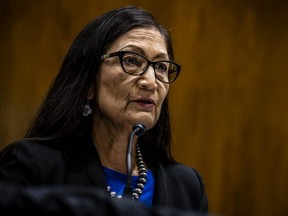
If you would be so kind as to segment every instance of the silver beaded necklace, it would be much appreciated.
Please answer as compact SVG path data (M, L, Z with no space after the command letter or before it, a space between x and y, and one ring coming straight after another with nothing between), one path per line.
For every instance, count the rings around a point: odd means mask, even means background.
M147 170L146 165L143 159L140 149L139 145L137 143L136 152L136 164L138 169L139 175L138 181L135 189L133 190L132 197L133 200L138 200L142 194L147 180ZM109 192L110 196L111 197L122 198L122 195L117 195L117 194L114 190L113 192L110 186L107 186L107 191Z

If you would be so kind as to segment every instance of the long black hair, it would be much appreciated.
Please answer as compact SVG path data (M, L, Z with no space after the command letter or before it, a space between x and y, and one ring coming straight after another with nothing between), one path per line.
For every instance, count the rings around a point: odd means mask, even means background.
M91 22L78 34L67 53L59 71L46 96L38 112L24 138L38 140L51 140L67 138L81 135L91 131L92 127L92 117L86 117L82 116L83 109L87 101L87 97L88 91L98 73L101 63L100 56L105 54L111 44L121 36L131 30L137 28L148 28L155 27L162 35L165 40L167 50L170 60L174 60L171 38L168 30L158 23L150 13L140 8L132 6L125 6L111 11L97 18ZM166 164L174 161L171 151L171 129L168 105L168 99L167 96L163 103L161 113L155 126L139 139L139 143L142 147L144 156L148 163L156 163L160 162Z

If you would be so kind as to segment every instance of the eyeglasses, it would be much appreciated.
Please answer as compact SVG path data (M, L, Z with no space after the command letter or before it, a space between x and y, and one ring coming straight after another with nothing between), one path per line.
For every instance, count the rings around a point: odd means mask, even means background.
M102 60L106 59L111 57L118 56L123 70L128 74L138 76L140 76L144 74L149 66L152 65L155 75L156 79L164 83L171 83L176 80L176 79L180 72L181 68L181 66L171 61L160 61L154 62L150 61L140 54L128 51L119 51L112 53L103 55L99 58Z

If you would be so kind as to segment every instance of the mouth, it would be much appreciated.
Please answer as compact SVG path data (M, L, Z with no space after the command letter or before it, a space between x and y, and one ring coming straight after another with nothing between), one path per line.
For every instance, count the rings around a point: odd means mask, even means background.
M144 105L149 106L153 106L157 103L152 99L148 98L141 98L131 101L133 102Z

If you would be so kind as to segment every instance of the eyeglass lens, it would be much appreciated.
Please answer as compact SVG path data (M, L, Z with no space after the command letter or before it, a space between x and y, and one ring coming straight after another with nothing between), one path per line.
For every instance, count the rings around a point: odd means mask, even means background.
M139 75L145 72L147 69L149 65L148 60L143 57L142 56L135 53L124 53L122 57L121 58L121 63L124 70L126 72L133 75ZM177 67L174 63L166 61L161 61L159 62L153 63L152 62L155 73L156 78L164 82L173 82L177 75Z

